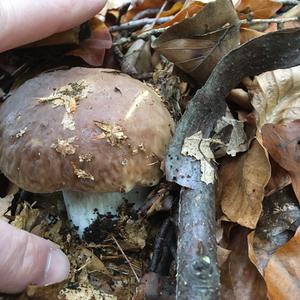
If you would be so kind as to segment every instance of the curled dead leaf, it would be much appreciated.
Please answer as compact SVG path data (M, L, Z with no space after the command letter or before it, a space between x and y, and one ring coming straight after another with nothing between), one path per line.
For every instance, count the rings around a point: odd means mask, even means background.
M223 162L219 171L219 180L217 197L220 202L223 213L232 221L249 228L255 228L258 220L262 211L262 203L264 196L264 189L269 180L271 171L269 161L263 148L257 141L254 141L248 151L240 156L236 159L229 159Z
M300 244L300 228L299 226L293 238L284 245L278 249L276 251L271 257L264 271L264 276L266 283L268 291L268 298L272 300L272 299L281 300L288 300L297 299L300 294L300 250L299 252Z
M269 261L271 256L276 250L287 242L293 235L295 230L300 224L300 208L294 193L290 186L280 191L277 192L268 197L266 197L263 203L263 212L260 218L256 229L248 235L248 239L249 257L254 265L255 265L261 274L264 275L264 271Z
M251 94L253 95L252 102L257 114L257 126L259 131L263 125L267 123L271 123L275 124L285 122L290 122L294 120L300 119L300 66L287 69L279 69L274 71L266 72L258 76L256 76L252 84L248 87Z
M89 37L80 41L78 48L75 49L67 53L66 55L69 55L81 57L85 62L93 66L99 66L103 65L106 49L110 49L112 46L112 40L111 35L107 27L104 22L95 17L88 21L90 33Z
M217 62L228 52L239 44L239 33L238 18L231 1L223 0L217 0L208 4L192 17L186 19L181 22L170 27L151 45L177 66L193 78L199 84L203 84L210 74ZM212 16L217 14L218 18L212 18Z
M300 120L298 120L285 124L267 124L262 127L262 136L264 145L272 157L281 167L287 171L291 178L292 182L293 188L298 199L300 202L300 147L299 149L300 141Z
M241 0L236 4L236 9L239 13L240 14L240 18L245 18L248 16L250 16L254 18L262 18L260 19L268 18L272 17L282 6L282 4L278 2L270 0Z

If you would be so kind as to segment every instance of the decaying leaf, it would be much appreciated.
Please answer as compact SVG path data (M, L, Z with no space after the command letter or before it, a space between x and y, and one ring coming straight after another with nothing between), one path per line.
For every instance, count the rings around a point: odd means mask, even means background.
M239 44L239 26L237 26L238 18L231 1L223 0L217 0L214 2L209 3L194 16L184 20L178 24L172 26L155 41L152 46L177 66L193 78L199 84L203 84L210 74L217 62L228 52ZM211 16L218 16L216 19Z
M62 124L64 129L75 130L75 122L74 117L72 113L65 112L64 117L63 115L63 119L61 123Z
M0 220L5 213L11 204L12 199L13 201L14 195L9 195L3 198L0 197Z
M264 276L266 283L268 291L268 299L284 300L288 300L297 299L300 294L300 250L299 252L300 244L300 228L299 226L293 238L284 245L275 251L271 257L264 271Z
M271 166L271 177L266 187L265 188L265 196L269 196L274 193L291 184L291 179L287 171L284 169L271 158L273 157L269 157L270 162Z
M122 61L121 68L124 73L131 74L140 74L149 72L153 69L151 61L151 52L150 41L145 41L141 39L137 39L131 46L128 50L124 57Z
M283 168L287 171L291 178L292 182L293 188L298 199L300 202L300 162L299 158L300 154L300 147L299 149L300 141L300 120L298 120L285 124L267 124L262 127L262 136L264 145L274 160Z
M91 300L97 299L98 300L117 300L117 297L114 296L94 288L92 285L87 285L85 286L79 286L79 287L75 289L69 288L62 289L59 293L57 297L58 300L76 300L80 299Z
M184 20L193 16L203 9L203 8L206 4L201 1L197 1L194 0L190 1L186 1L186 2L182 9L169 21L155 27L159 28L172 26Z
M165 0L141 0L135 1L137 0L133 1L130 1L133 3L133 7L122 17L122 23L128 22L138 13L146 9L153 8L160 8L163 4Z
M241 19L247 17L245 16L250 16L254 18L262 18L260 19L268 18L272 17L282 6L282 4L278 2L270 0L241 0L237 3L236 8L236 9L240 14Z
M66 155L70 155L75 154L76 150L76 148L72 144L76 139L76 137L72 137L66 140L58 139L57 140L57 141L51 145L51 148L53 148L59 153L60 153L65 156Z
M293 236L294 232L300 224L300 208L294 193L290 186L280 191L277 192L268 197L266 197L263 203L263 213L260 218L256 229L248 235L249 257L263 276L266 267L272 254L280 247L286 243Z
M111 35L107 27L104 22L101 21L95 17L88 21L87 27L89 25L90 35L88 38L84 39L79 42L78 48L75 49L67 53L66 55L78 56L82 58L84 61L93 66L100 66L103 64L105 55L106 49L110 49L112 45L112 40Z
M253 95L252 99L252 103L257 113L257 126L259 131L263 125L267 123L273 123L273 124L290 122L294 120L300 119L300 66L287 69L280 69L273 71L267 72L255 77L253 84L249 88L250 93Z
M202 132L198 132L193 135L189 137L185 138L184 143L182 147L181 153L186 156L191 156L197 160L201 161L201 170L202 174L200 179L207 184L213 183L215 178L215 170L213 164L215 158L210 146L213 140L209 139L203 139Z
M73 164L72 162L73 171L74 169L74 174L80 179L86 179L94 181L94 176L86 171L77 167L74 162Z
M232 221L249 228L255 228L262 210L262 203L264 196L264 189L269 180L271 171L270 168L270 164L264 150L257 141L254 141L248 151L240 156L236 159L229 159L223 162L219 169L218 200L220 202L223 213Z
M218 121L214 130L215 133L212 139L218 141L217 146L218 150L217 150L220 154L216 156L216 151L214 151L216 157L224 156L226 153L231 156L236 156L237 153L246 151L248 148L248 139L244 130L244 123L238 120L234 119L230 112L227 115ZM223 150L223 156L222 154L221 148Z
M235 300L266 300L266 288L262 277L249 259L247 251L247 234L249 230L241 227L236 227L231 230L230 237L228 244L228 248L231 250L227 261L223 265L221 269L221 299L228 300L228 299Z
M241 27L240 30L240 43L243 44L253 39L261 36L265 34L265 33L252 29L244 27Z
M146 246L147 232L145 226L140 222L129 220L128 220L125 225L123 231L122 229L122 234L124 238L124 243L126 243L126 248L131 249L142 249Z
M60 87L55 89L53 93L46 97L39 98L37 99L39 103L49 103L51 104L53 108L55 108L59 106L65 106L67 113L72 113L76 111L76 106L78 101L83 99L86 98L89 92L87 81L83 80L82 81L69 83L65 86Z
M98 139L101 139L106 138L109 142L113 146L117 144L122 142L127 139L127 137L124 133L122 128L121 127L117 125L113 125L102 122L96 121L94 121L95 125L103 131L103 134L97 136Z
M32 209L29 205L25 204L24 203L24 207L19 215L16 216L14 221L11 224L20 229L23 229L30 232L36 223L38 217L40 213L41 212L37 209Z

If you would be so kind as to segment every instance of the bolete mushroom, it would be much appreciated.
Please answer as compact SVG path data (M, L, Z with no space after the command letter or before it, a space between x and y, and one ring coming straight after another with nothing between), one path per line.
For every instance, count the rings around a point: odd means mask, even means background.
M82 235L83 231L95 218L94 209L98 210L99 214L114 213L123 200L124 195L131 200L141 191L135 188L157 185L162 175L161 162L174 127L173 119L157 94L148 86L126 75L114 70L103 69L73 68L69 70L62 70L46 73L28 81L18 88L12 94L0 107L0 169L10 180L25 190L37 193L47 193L62 190L69 217L75 225L79 227L78 232Z

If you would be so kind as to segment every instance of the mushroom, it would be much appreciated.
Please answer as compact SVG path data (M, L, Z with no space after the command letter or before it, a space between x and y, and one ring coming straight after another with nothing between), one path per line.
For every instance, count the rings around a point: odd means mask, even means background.
M61 70L42 74L26 82L14 91L11 96L0 106L0 170L13 182L25 190L36 193L49 193L62 190L69 217L78 228L80 236L96 217L95 208L101 216L110 213L115 214L124 197L133 202L138 202L145 197L146 188L156 185L162 176L161 165L167 145L174 129L174 121L158 95L147 85L115 70L107 69L73 68L69 70Z

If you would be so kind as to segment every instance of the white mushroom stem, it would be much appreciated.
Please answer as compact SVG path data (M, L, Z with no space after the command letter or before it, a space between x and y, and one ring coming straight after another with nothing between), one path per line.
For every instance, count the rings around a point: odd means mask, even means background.
M135 208L137 209L142 206L149 192L149 188L143 187L134 188L134 189L127 193L122 193L114 192L110 193L88 192L79 192L67 190L63 190L63 195L68 215L70 220L74 226L78 227L77 232L82 237L85 230L90 225L94 222L98 214L103 215L107 215L109 212L113 215L117 215L117 210L119 206L123 203L125 199L130 203L133 203Z

